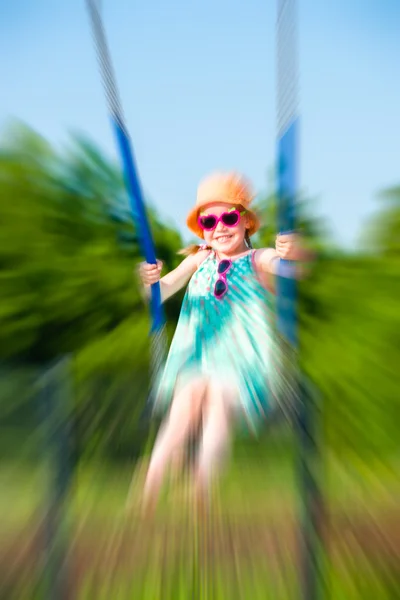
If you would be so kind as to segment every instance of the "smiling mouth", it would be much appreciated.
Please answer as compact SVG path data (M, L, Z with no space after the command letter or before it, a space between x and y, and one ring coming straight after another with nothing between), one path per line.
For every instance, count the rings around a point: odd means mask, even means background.
M215 238L218 243L225 243L231 239L233 237L232 234L228 234L220 236L219 236Z

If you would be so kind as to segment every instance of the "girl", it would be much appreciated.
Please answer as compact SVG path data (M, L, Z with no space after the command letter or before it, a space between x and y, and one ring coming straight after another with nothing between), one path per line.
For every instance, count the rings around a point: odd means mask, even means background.
M202 423L202 432L195 474L196 495L200 501L209 489L211 478L229 445L230 432L234 419L242 419L253 431L275 403L280 384L278 349L275 341L272 296L266 288L271 289L271 276L276 274L279 259L299 260L302 254L294 236L278 236L275 249L252 249L250 238L260 227L259 219L250 207L252 198L247 182L234 173L212 175L203 181L198 188L196 205L188 215L187 224L190 230L205 241L205 245L188 248L187 256L177 268L160 279L162 265L141 264L139 271L148 296L152 283L160 282L163 303L189 282L175 333L163 373L156 384L156 408L169 409L169 413L159 432L149 465L144 488L144 509L154 508L166 469L181 452L191 433Z

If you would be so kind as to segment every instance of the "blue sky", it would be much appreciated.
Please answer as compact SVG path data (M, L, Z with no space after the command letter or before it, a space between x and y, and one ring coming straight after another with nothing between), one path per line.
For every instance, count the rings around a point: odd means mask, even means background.
M105 20L125 112L133 141L143 186L155 205L184 232L184 219L194 199L198 181L211 170L236 168L248 175L258 192L266 188L275 156L275 0L195 0L190 3L179 0L135 0L102 0ZM300 0L301 140L301 187L317 199L316 212L330 218L336 238L343 244L353 245L365 218L378 208L377 191L400 182L400 35L400 3L396 0ZM1 67L0 123L3 127L11 116L22 119L56 145L66 144L69 130L80 130L91 136L110 156L116 155L83 0L60 2L53 0L16 0L1 9L0 34Z

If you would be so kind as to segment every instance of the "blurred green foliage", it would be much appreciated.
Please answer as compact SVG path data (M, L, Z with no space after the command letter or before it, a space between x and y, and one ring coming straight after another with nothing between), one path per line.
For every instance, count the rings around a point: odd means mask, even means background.
M68 147L58 152L29 127L17 123L4 133L0 153L0 262L1 266L0 343L3 374L0 390L2 428L11 428L13 423L32 425L36 417L29 408L33 401L30 385L32 374L54 359L69 353L74 357L76 389L72 409L81 451L112 455L137 453L147 433L138 433L138 416L148 393L148 340L149 320L134 272L140 254L119 169L91 141L73 134ZM350 253L336 248L325 222L313 218L311 201L305 197L300 201L300 225L308 241L320 254L308 277L300 286L301 364L322 392L326 447L335 452L367 453L376 458L396 451L397 425L400 415L398 366L400 362L400 314L398 306L400 291L400 186L383 194L377 216L365 226L361 251ZM166 271L176 266L181 259L176 253L183 243L178 232L150 206L149 213L159 258L164 261ZM271 194L258 201L264 224L255 245L274 245L277 200ZM166 305L171 334L178 316L182 293Z

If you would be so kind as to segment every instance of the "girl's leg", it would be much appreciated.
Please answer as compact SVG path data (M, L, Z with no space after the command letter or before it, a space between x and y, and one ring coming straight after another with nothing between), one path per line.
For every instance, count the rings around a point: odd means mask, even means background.
M157 437L156 443L151 457L144 488L144 502L146 506L155 504L162 484L165 472L169 465L173 456L180 452L188 438L191 431L196 425L201 415L201 409L206 390L206 382L197 379L179 389L173 400L168 418L164 423Z
M183 446L175 450L172 455L170 463L171 473L174 480L178 481L183 471L185 458L184 448Z
M203 502L204 496L208 493L212 479L226 454L229 446L230 436L230 428L233 412L234 392L216 383L213 382L208 385L206 400L204 407L203 422L203 432L200 452L197 466L196 483L198 500Z

